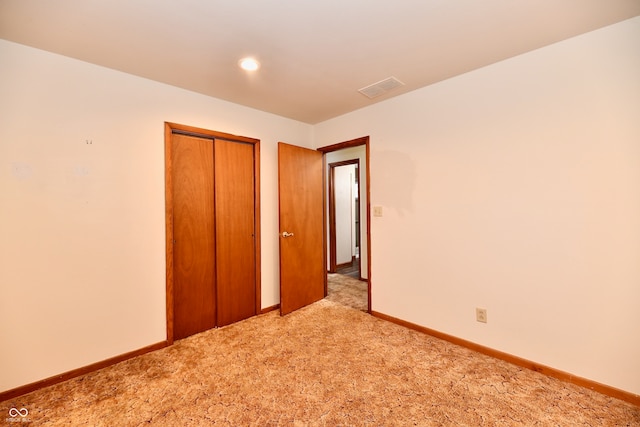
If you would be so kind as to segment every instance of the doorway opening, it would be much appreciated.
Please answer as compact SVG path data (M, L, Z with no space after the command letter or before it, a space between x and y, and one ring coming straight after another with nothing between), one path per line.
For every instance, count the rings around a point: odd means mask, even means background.
M329 273L336 273L344 275L360 280L361 276L360 238L361 234L360 225L361 208L360 203L359 166L360 160L356 158L342 161L329 163L328 184L328 203L329 211L327 227L329 231Z
M369 159L369 136L319 148L324 155L327 201L326 205L327 253L327 298L363 311L371 312L370 210Z

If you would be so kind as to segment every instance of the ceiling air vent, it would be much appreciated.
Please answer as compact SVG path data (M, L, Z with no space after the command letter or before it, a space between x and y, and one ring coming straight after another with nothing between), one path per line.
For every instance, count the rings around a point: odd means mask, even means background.
M357 91L361 93L371 99L377 97L405 84L394 77L390 77L370 85L362 88Z

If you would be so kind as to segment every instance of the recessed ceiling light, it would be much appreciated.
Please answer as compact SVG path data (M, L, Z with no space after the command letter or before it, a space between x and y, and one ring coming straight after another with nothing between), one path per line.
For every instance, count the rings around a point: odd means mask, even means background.
M260 65L255 59L251 58L244 58L239 61L239 66L243 69L247 71L254 71L258 69Z

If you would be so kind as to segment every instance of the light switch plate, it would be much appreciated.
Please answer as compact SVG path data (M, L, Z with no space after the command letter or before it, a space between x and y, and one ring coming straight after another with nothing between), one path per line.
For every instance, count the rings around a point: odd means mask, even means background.
M373 216L376 217L382 217L383 215L383 210L382 206L374 206L373 209Z
M487 310L483 308L476 308L476 320L479 322L483 323L487 323Z

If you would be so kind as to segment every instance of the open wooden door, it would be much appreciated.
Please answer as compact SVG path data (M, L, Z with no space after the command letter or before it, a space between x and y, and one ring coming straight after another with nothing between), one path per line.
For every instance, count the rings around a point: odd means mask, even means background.
M320 152L280 142L278 146L279 190L280 258L280 312L284 315L324 298L326 294L326 265L324 239L325 232L323 186L323 154Z

